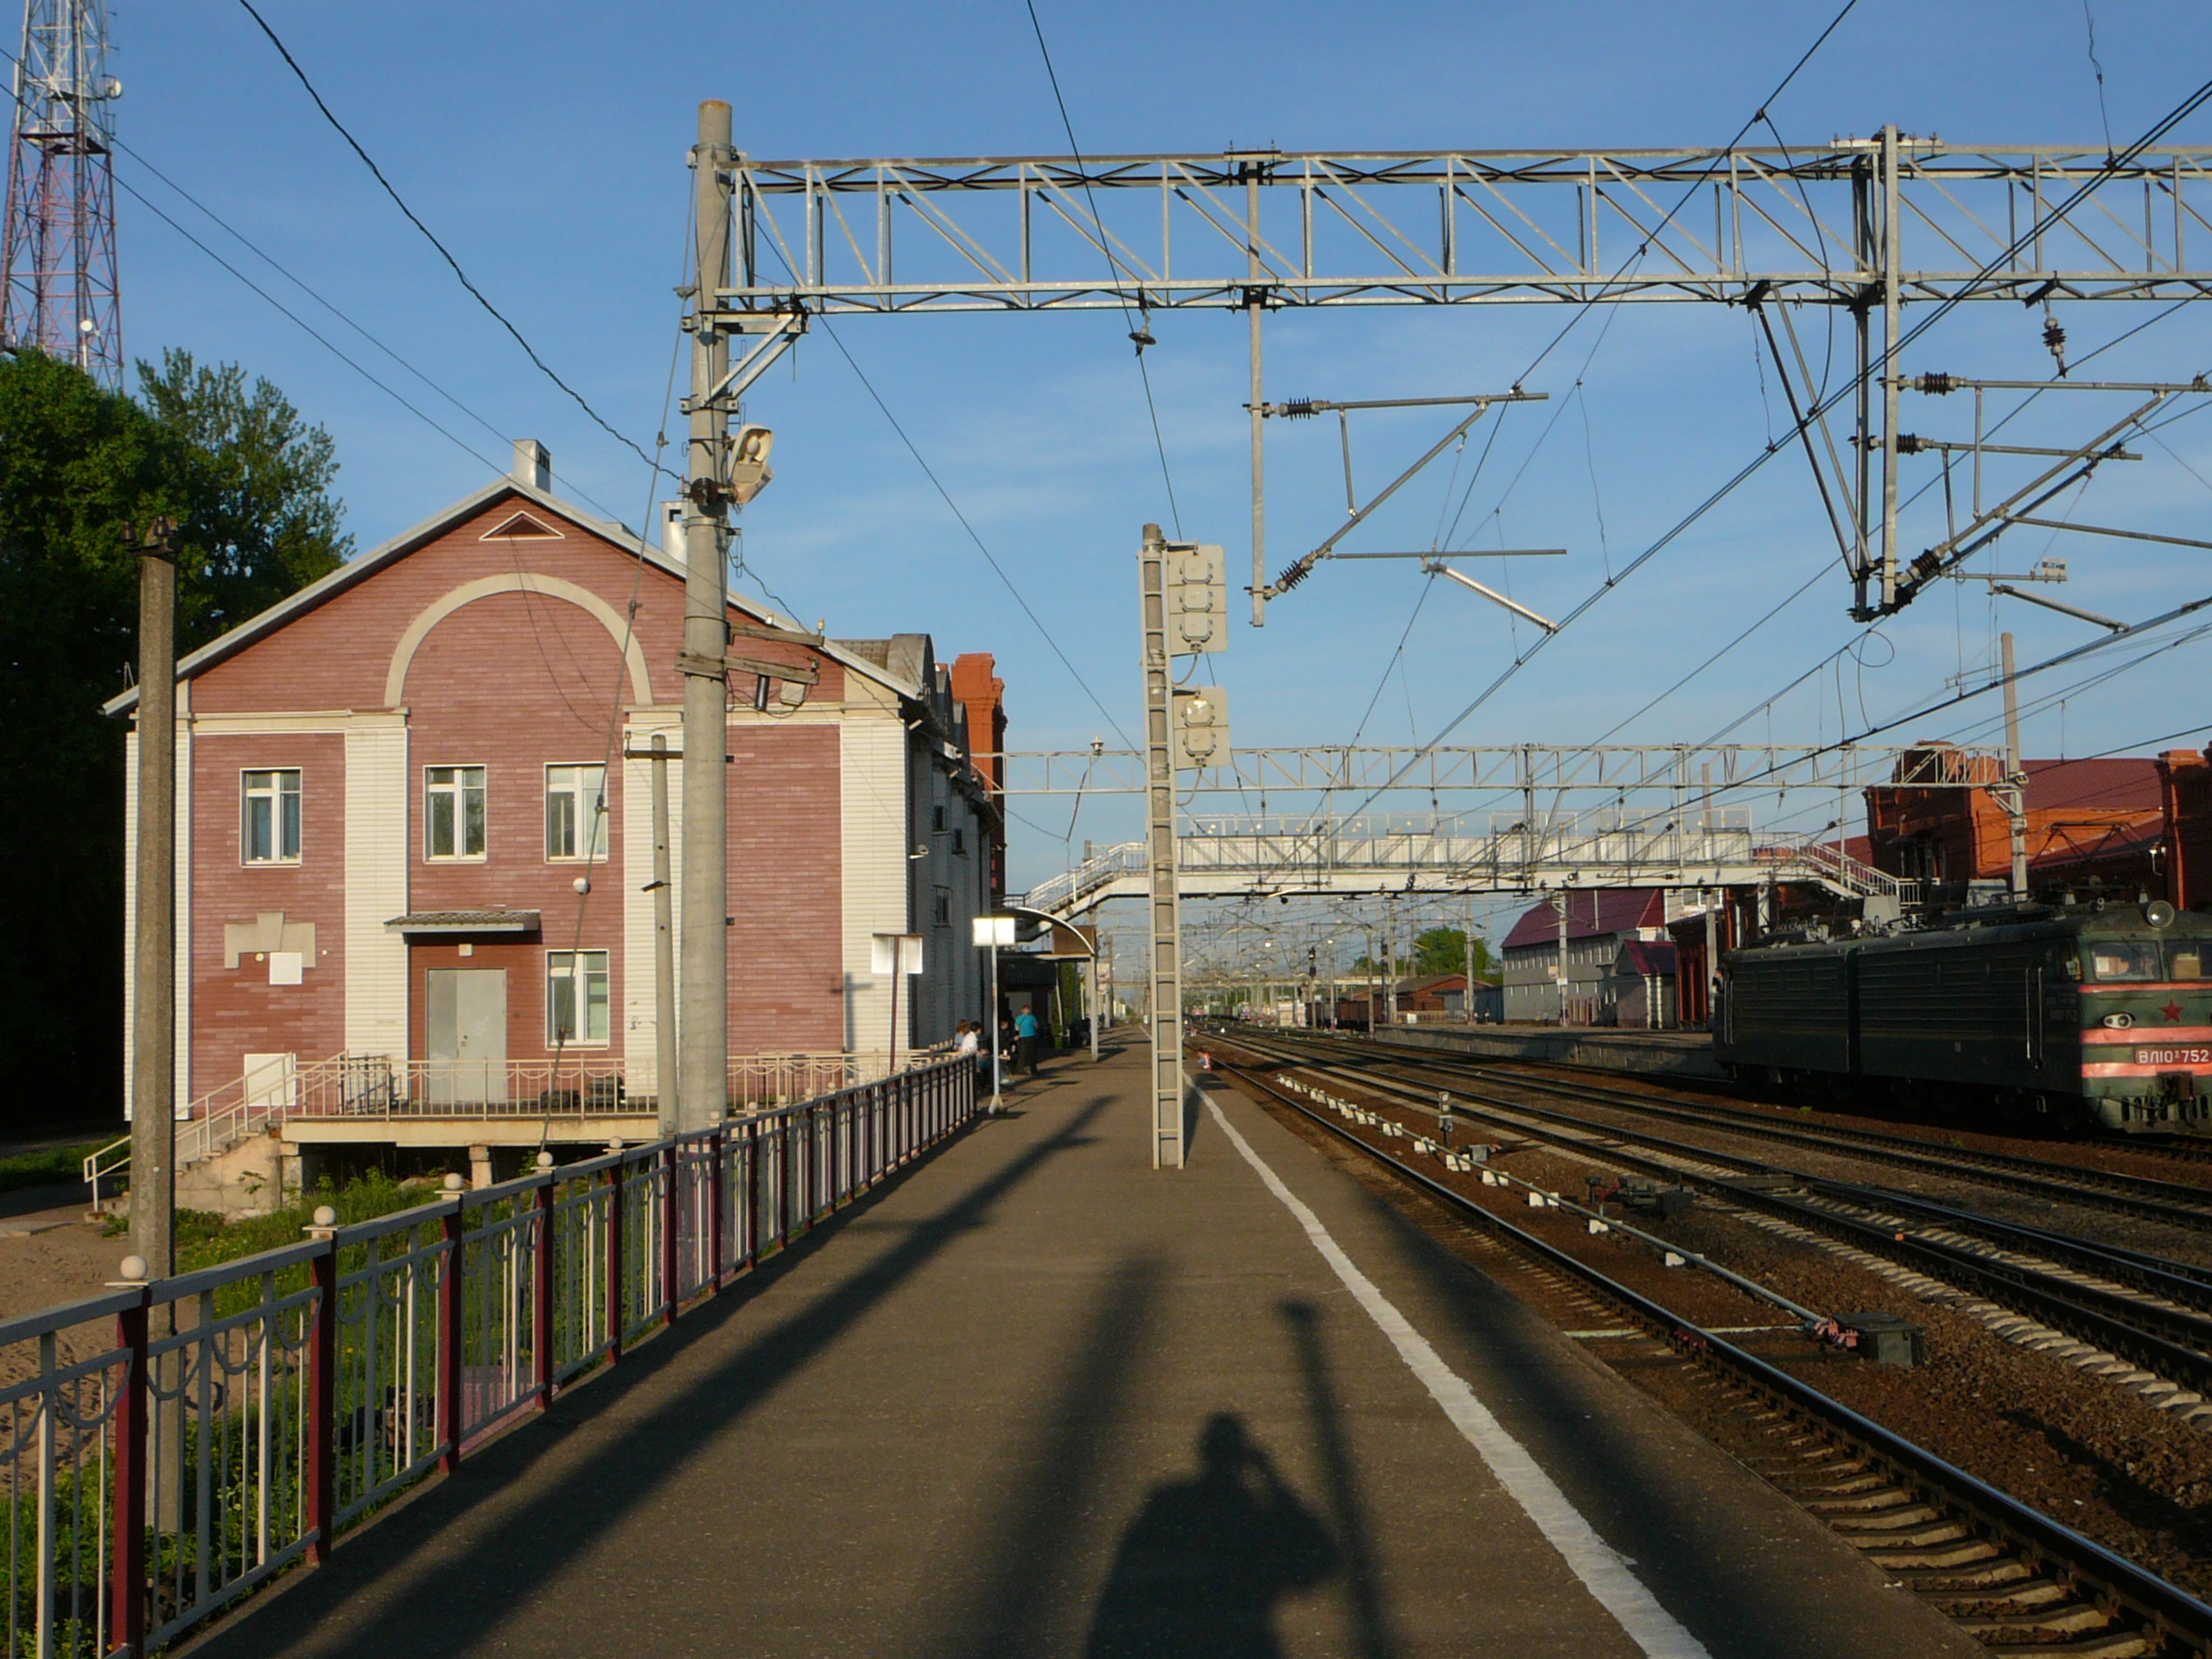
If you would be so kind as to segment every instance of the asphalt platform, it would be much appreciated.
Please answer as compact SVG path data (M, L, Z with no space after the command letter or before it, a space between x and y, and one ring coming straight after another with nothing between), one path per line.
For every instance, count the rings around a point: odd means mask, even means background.
M207 1658L493 1655L961 1659L1020 1655L1146 1659L1536 1655L1907 1659L1980 1651L1767 1485L1699 1439L1255 1105L1224 1089L1195 1109L1190 1167L1158 1174L1147 1166L1145 1052L1140 1044L1099 1063L1064 1056L938 1154L825 1224L791 1251L344 1543L330 1567L301 1573L190 1648Z

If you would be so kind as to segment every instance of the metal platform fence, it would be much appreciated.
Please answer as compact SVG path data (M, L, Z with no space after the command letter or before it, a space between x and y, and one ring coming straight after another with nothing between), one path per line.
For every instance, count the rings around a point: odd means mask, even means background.
M732 1120L719 1130L678 1136L550 1169L355 1225L315 1229L299 1244L0 1323L0 1499L6 1501L7 1655L22 1659L99 1659L167 1645L296 1561L326 1559L344 1529L435 1468L449 1471L492 1432L537 1410L639 1340L960 1128L976 1110L974 1065L953 1059Z

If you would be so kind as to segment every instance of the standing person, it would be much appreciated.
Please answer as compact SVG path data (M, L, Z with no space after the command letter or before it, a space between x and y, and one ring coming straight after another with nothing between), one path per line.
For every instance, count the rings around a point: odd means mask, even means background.
M1037 1046L1039 1025L1033 1006L1026 1006L1017 1016L1015 1022L1016 1046L1016 1069L1033 1075L1037 1072Z

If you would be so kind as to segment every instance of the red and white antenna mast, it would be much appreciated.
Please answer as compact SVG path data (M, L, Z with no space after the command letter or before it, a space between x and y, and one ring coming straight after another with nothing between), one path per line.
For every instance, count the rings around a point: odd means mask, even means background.
M104 0L26 0L21 55L15 73L14 137L10 149L3 249L0 247L0 345L10 350L34 348L76 365L107 387L120 389L123 367L112 176L112 104L123 89L106 72L107 22Z

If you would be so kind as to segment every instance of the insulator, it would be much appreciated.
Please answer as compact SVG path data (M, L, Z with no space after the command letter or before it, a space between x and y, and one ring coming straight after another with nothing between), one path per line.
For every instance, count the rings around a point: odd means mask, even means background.
M1916 434L1898 434L1896 442L1897 452L1900 454L1912 454L1920 453L1926 445L1924 441Z
M1288 419L1301 419L1312 417L1319 412L1316 406L1318 400L1309 397L1288 400L1279 406L1278 413L1281 417Z
M1303 559L1286 568L1278 576L1275 586L1279 593L1287 593L1302 582L1311 572L1312 566Z
M1953 376L1944 372L1927 372L1918 377L1917 388L1923 394L1946 395L1955 388Z
M2042 336L2043 342L2054 357L2063 361L2066 334L2064 330L2054 317L2047 316Z

